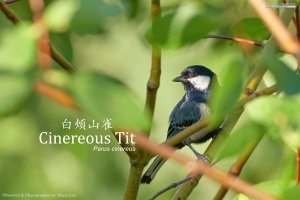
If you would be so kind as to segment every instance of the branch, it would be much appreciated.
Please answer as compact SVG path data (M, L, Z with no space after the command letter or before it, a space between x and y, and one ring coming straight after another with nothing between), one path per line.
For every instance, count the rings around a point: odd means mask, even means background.
M236 42L243 43L251 45L260 46L258 47L262 47L265 45L262 42L250 40L242 38L235 37L222 35L208 35L205 37L203 38L214 38L219 39L230 40Z
M300 46L297 41L289 31L287 27L286 26L274 12L272 9L268 8L265 6L267 2L264 0L249 0L250 3L260 17L282 47L285 51L290 53L294 55L296 59L300 59ZM296 1L294 0L290 0L289 3L294 3L296 6ZM290 9L291 14L292 12L293 14L295 10Z
M48 84L44 83L40 81L37 81L35 85L35 90L42 95L47 97L52 100L68 108L74 109L78 109L75 102L72 97L68 94L62 91L55 87Z
M122 135L121 136L121 141L120 146L125 149L128 148L136 148L136 150L134 151L124 151L128 156L129 157L132 164L136 164L135 161L139 160L141 156L141 153L139 149L137 149L136 145L129 143L127 143L128 138L126 136ZM132 134L133 130L119 129L112 129L112 131L113 133L118 132L127 132ZM113 134L117 141L119 136Z
M2 1L4 0L0 0L0 8L1 10L7 18L9 20L14 24L16 25L17 24L21 22L20 18Z
M162 157L166 159L170 158L176 161L180 164L188 168L192 177L200 173L217 182L225 186L230 188L239 193L242 193L248 196L258 200L275 200L276 198L269 195L259 190L250 184L243 180L232 175L226 173L218 169L207 164L201 160L196 161L180 153L175 152L175 148L165 145L157 145L153 143L146 137L140 134L136 135L136 141L139 146L147 151L157 154Z
M57 64L58 64L69 73L71 74L75 72L75 69L73 65L64 57L51 45L53 44L50 44L50 54L53 60L55 60Z
M155 107L157 91L159 87L160 83L161 65L161 50L158 44L154 43L152 45L152 60L150 76L147 85L147 92L145 106L145 112L149 112L150 116L149 115L150 124L146 130L143 130L148 137L150 135L152 124ZM130 161L130 169L125 192L124 196L124 200L133 200L137 198L138 191L139 189L141 176L144 168L150 160L147 155L150 155L146 152L142 151L138 148L138 152L136 155L132 155L128 154ZM152 24L154 24L156 20L160 18L161 14L160 0L151 0L151 6Z
M275 85L273 85L269 87L263 89L248 96L239 101L238 104L237 108L240 108L244 106L245 104L254 99L261 96L264 96L272 94L276 92L278 92L278 87L276 83Z
M159 87L160 83L161 67L161 49L159 45L160 44L153 43L152 46L152 60L150 76L147 85L147 93L146 97L145 110L149 111L150 117L150 122L149 129L145 131L148 136L150 134L153 117L154 112L155 108L156 99L157 91ZM161 16L160 0L152 0L151 6L152 24L154 24L156 20L158 20Z
M197 122L180 132L163 143L164 144L172 146L174 146L185 140L188 137L197 131L208 126L211 120L212 119L207 118L202 120L201 120Z
M54 49L50 43L50 55L52 58L54 60L64 69L70 73L76 72L74 66L63 57L58 51ZM17 24L21 23L21 19L14 13L14 11L9 8L3 1L4 0L0 0L0 8L1 10L8 20L10 20L13 24L17 25Z
M231 131L239 119L244 110L241 108L236 111L228 116L228 122L225 127L224 133L218 134L216 138L210 144L204 153L207 156L212 158L220 144L225 140L227 136ZM243 93L240 95L240 99L246 98L254 93L262 79L265 72L266 72L266 68L259 63L255 67L251 76L245 88ZM200 175L183 184L177 191L173 197L173 199L182 199L182 200L186 199L197 185L199 180L201 179L201 175ZM281 14L281 18L284 25L287 26L290 22L293 16L294 11L291 9L284 9ZM273 35L272 35L266 44L262 52L264 54L273 49L277 47L276 42ZM278 17L276 20L279 21Z

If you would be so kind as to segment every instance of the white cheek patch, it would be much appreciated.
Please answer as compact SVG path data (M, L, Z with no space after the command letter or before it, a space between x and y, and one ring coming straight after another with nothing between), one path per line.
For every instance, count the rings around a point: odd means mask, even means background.
M193 85L195 89L201 90L205 90L208 89L210 82L211 81L209 76L201 76L201 75L196 77L190 78L187 80Z

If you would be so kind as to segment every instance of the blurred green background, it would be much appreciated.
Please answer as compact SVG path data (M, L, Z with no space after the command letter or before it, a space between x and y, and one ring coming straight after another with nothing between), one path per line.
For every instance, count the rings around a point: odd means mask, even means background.
M161 84L158 93L151 138L158 142L165 141L169 114L184 93L182 86L171 81L187 66L197 64L207 66L217 74L220 82L222 82L224 72L232 67L242 68L240 76L243 85L246 82L251 66L255 62L242 52L240 48L249 48L251 53L255 55L260 52L260 47L244 46L229 41L210 39L199 40L209 33L227 35L244 36L249 39L264 41L270 35L246 1L219 1L215 0L207 2L171 0L162 1L162 15L171 16L172 23L168 23L168 17L158 27L158 33L149 34L151 21L150 8L150 1L124 0L83 0L76 1L77 9L67 28L58 32L52 30L50 37L52 44L81 71L92 70L122 80L137 96L141 104L145 101L146 87L151 65L151 42L155 37L163 45ZM129 165L128 159L124 152L94 152L91 145L43 145L38 142L39 132L50 131L54 134L81 134L81 130L73 130L66 133L61 124L65 119L74 120L84 118L88 120L95 119L64 107L32 91L22 110L0 119L0 192L13 193L77 193L77 199L91 200L102 199L122 199L126 182ZM295 168L294 152L268 136L263 139L244 169L240 176L254 184L273 179L293 177ZM137 199L147 199L160 189L185 177L187 171L176 163L169 160L150 185L142 185ZM53 62L53 67L43 73L38 73L34 75L60 87L70 90L70 76ZM204 177L189 199L212 199L220 185ZM9 6L25 21L31 22L32 16L28 1L21 1ZM1 13L0 18L0 35L15 28ZM291 68L295 68L297 62L290 56L281 54L281 60ZM218 162L217 167L227 170L236 157L231 157ZM274 81L273 75L268 72L261 86L270 86ZM171 190L157 199L170 199L175 190ZM242 125L249 118L247 110L243 115L238 126ZM207 143L196 147L202 152L206 149ZM224 199L232 199L235 194L231 192ZM12 54L6 59L18 59L17 55ZM161 34L161 29L166 26L172 27ZM189 150L183 149L183 153L194 156ZM59 11L56 17L64 17L64 12ZM84 134L94 134L93 130L84 131ZM54 2L49 0L46 4L46 8ZM0 97L6 98L6 89ZM112 146L117 146L116 141L112 139ZM195 21L190 20L196 15ZM195 26L196 21L201 24ZM98 94L101 98L101 89Z

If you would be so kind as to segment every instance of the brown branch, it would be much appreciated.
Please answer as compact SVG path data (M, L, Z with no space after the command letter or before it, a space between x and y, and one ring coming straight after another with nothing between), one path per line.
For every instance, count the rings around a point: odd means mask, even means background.
M296 152L296 185L299 185L300 179L300 148L298 148Z
M273 85L269 87L263 89L248 96L239 101L238 104L237 108L241 108L243 106L248 102L258 97L263 96L269 95L274 93L277 92L278 92L278 87L276 83L275 85Z
M68 108L74 109L78 109L75 102L71 96L63 91L55 87L40 81L37 81L35 85L35 90L42 95L47 97L52 100Z
M251 45L260 46L258 47L262 47L265 45L262 42L256 41L251 40L242 38L235 37L222 35L208 35L204 38L214 38L219 39L230 40L236 42L243 43Z
M76 72L75 71L75 69L70 62L68 62L55 48L54 49L50 43L51 50L50 48L50 54L53 60L54 60L64 69L70 73ZM0 9L6 17L9 20L14 24L16 25L22 22L21 21L21 20L14 11L9 8L3 1L4 0L0 0Z
M4 0L0 0L0 8L1 10L7 18L8 19L14 24L17 24L21 22L20 18L2 1Z
M300 58L300 46L296 40L286 27L272 9L268 8L265 6L267 2L263 0L249 0L250 3L260 17L282 47L285 51L292 54L298 59ZM296 5L296 1L292 0L291 3L295 3Z
M153 143L146 137L140 134L136 135L136 141L139 146L147 151L157 154L162 157L166 159L170 158L176 161L180 164L188 168L190 176L194 176L200 173L217 182L225 186L230 188L239 193L242 193L248 196L258 200L275 200L276 198L259 190L250 184L243 180L232 175L226 173L218 169L207 164L201 160L196 161L182 154L175 151L176 149L166 145L158 145Z

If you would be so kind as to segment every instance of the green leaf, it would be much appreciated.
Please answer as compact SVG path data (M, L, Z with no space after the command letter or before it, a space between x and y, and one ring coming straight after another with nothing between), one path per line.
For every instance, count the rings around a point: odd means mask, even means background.
M52 31L58 32L62 32L67 30L73 17L75 13L79 8L79 2L76 0L57 0L50 4L47 8L45 12L45 16L47 24L47 27Z
M105 75L94 73L77 73L74 78L72 89L73 89L74 96L80 107L89 114L99 119L108 118L112 119L113 128L117 128L138 129L144 128L148 125L148 121L143 112L143 107L141 103L135 95L123 84L119 81L111 77Z
M300 76L293 71L283 62L278 59L275 55L270 53L266 53L262 60L268 67L274 76L278 84L279 88L289 95L293 95L299 93L300 91Z
M22 24L22 25L15 27L12 29L3 31L1 35L0 44L0 72L10 72L19 74L24 73L34 68L35 64L36 54L36 44L33 29L27 25Z
M165 13L162 17L155 20L153 25L148 28L145 35L147 40L151 43L158 44L165 48L178 48L195 43L201 39L207 36L207 34L219 25L218 16L211 17L207 10L203 11L196 10L192 11L188 15L184 14L176 9L172 9Z
M280 180L272 180L270 181L262 182L258 184L255 185L257 188L271 195L276 196L282 196L284 192L290 188L295 184L294 181ZM233 200L255 200L252 198L250 198L242 194L238 194ZM284 200L293 200L295 199L281 198ZM299 195L298 198L299 200Z
M140 9L139 8L140 4L141 4L139 0L121 0L121 2L126 11L128 16L131 18L136 17L139 13Z
M105 20L110 17L120 14L124 12L119 4L109 3L108 1L100 0L80 0L80 6L79 10L75 14L74 18L72 21L71 30L79 34L96 34L101 33L105 30L104 27Z
M215 160L221 160L221 159L236 155L240 155L242 153L258 139L262 137L264 129L258 124L252 122L248 122L240 127L232 133L218 149L218 150L215 156Z
M212 89L216 91L212 94L211 102L212 112L212 116L214 119L214 121L218 121L222 119L231 111L232 111L236 104L242 89L243 85L242 75L244 70L243 66L241 63L237 62L231 62L233 63L224 68L222 75L223 75L222 81L220 85L222 86L220 87L216 84L214 88Z
M260 18L244 18L236 23L235 25L234 23L233 29L236 35L242 37L248 36L246 37L249 38L250 38L254 40L258 40L260 41L264 40L268 38L270 34L268 30L264 25Z
M63 33L51 33L49 34L51 42L54 44L55 44L55 49L56 49L68 60L72 60L73 58L73 48L71 40L70 33L69 32L65 32ZM61 68L56 62L52 62L52 65L56 65L60 67L58 68Z
M5 74L1 74L0 77L0 92L1 90L0 97L1 101L0 108L0 117L2 117L8 115L17 111L21 108L29 97L32 92L33 86L32 82L26 77L22 76L16 76Z
M183 29L183 31L181 37L182 45L185 45L194 43L207 36L210 31L218 25L217 21L213 18L206 15L196 15L187 22Z
M266 127L269 131L267 132L271 137L277 141L283 142L289 146L290 148L295 149L300 147L300 127L299 123L300 119L300 105L298 99L286 96L281 98L273 96L267 97L262 97L247 104L246 106L246 110L252 120Z
M173 11L162 16L162 17L155 20L153 26L148 29L145 36L147 40L151 43L165 45L167 44L168 39L170 32L171 24L173 19L175 15L175 11Z

